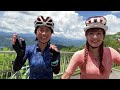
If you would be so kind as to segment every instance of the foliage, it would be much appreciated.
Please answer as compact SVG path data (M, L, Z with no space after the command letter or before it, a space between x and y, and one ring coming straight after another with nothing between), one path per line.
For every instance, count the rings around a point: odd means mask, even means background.
M75 52L84 48L84 45L81 45L80 47L68 46L70 47L61 48L60 51L62 51L65 52L63 51L70 52Z
M117 41L117 35L106 35L104 42L104 46L109 47L111 47L117 50L120 46L120 45Z

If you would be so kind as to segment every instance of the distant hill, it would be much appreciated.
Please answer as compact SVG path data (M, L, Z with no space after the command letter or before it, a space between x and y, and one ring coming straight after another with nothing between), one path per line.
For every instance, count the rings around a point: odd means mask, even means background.
M77 47L81 47L80 46L85 44L85 40L79 40L64 38L62 37L52 36L51 40L51 44L52 43L59 47L59 48L71 46ZM12 48L11 38L13 33L10 33L0 32L0 48L6 47L11 48ZM105 39L105 46L110 46L116 48L118 48L120 45L116 44L116 43L115 39L119 37L120 39L120 32L117 33L113 35L107 35ZM36 43L35 39L35 35L33 34L19 34L19 37L23 37L26 41L27 46L28 45L31 45Z
M52 37L51 39L51 43L53 43L58 45L69 46L73 46L78 47L84 44L85 44L85 40L83 40L71 39L60 37Z
M6 47L11 48L12 46L11 40L12 36L13 33L10 33L0 32L0 48ZM20 34L19 37L21 37L25 38L27 44L30 45L28 44L33 44L34 39L33 41L33 35L30 39L30 37L28 38L26 34L24 37L24 34Z
M63 47L69 46L73 46L78 47L83 44L84 44L85 41L83 40L76 40L68 39L60 37L57 37L55 36L51 38L51 43L52 43L60 47L65 46ZM11 38L13 33L10 33L0 32L0 48L7 47L11 48L12 47ZM35 35L33 34L19 34L19 37L23 37L26 41L27 46L28 45L31 45L36 43L35 39Z

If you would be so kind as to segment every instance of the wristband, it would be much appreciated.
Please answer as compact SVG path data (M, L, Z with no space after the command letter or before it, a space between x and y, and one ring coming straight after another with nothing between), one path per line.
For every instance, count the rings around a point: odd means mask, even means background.
M56 61L51 62L52 67L53 66L57 66L59 61L60 60L56 60Z

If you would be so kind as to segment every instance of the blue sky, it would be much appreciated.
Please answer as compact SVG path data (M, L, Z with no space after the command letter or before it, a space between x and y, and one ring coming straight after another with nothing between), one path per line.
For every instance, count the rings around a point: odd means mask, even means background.
M34 22L37 17L37 16L42 15L46 17L47 16L51 16L53 18L55 25L54 30L55 34L54 35L67 38L76 39L80 39L84 38L84 31L83 29L85 25L85 21L88 17L92 16L96 16L97 15L106 17L107 21L108 29L107 34L116 34L114 33L120 32L120 11L0 11L0 31L16 33L27 33L34 34Z
M113 13L110 11L77 11L76 12L80 14L78 15L84 16L84 19L88 18L88 17L97 15L102 16L108 15L109 14L113 14L118 17L120 17L120 13Z
M91 16L93 16L98 15L103 16L110 13L108 12L110 11L77 11L77 13L80 13L78 14L85 17L85 19Z

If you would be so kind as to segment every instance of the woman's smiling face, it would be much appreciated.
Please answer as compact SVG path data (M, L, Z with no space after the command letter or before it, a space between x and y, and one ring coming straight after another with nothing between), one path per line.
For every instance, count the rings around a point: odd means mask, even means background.
M36 36L39 42L40 41L43 43L45 43L49 41L51 37L52 34L51 29L46 26L42 26L38 28L37 31Z
M104 33L102 29L98 28L92 28L88 30L87 30L86 34L86 38L90 46L91 45L93 47L99 47L103 41L104 39Z

